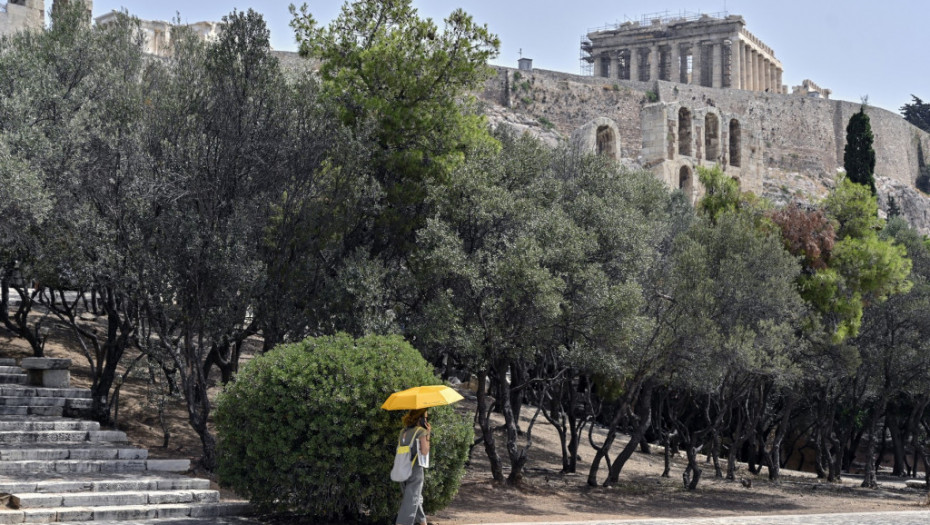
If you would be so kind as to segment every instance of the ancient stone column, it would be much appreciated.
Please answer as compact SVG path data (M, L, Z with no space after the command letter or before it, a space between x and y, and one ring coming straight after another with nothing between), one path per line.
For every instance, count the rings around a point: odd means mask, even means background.
M743 89L742 80L742 46L738 36L730 40L731 51L730 74L730 87L736 89Z
M619 51L615 51L611 53L610 66L610 78L618 79L620 78L619 57Z
M688 55L690 54L691 44L681 44L680 48L681 50L679 66L680 64L680 82L686 84L691 82L688 71Z
M711 73L712 71L711 87L716 88L720 88L723 86L722 79L723 70L722 51L722 45L719 41L713 43L712 50L712 64Z
M777 79L777 68L772 64L770 68L770 84L771 86L770 91L774 93L780 93L780 86Z
M603 77L603 62L602 57L599 55L594 58L593 70L595 77Z
M740 81L741 89L748 90L748 82L747 78L748 68L746 48L745 44L741 40L739 45L740 53L740 68L741 66Z
M702 74L701 76L702 68L702 47L700 41L695 41L692 46L692 73L691 84L700 86L702 83Z
M765 90L762 83L762 66L763 62L762 57L760 53L756 51L753 52L754 62L753 66L754 82L754 90L759 91Z
M769 61L765 59L765 55L759 52L759 60L762 64L762 67L759 68L759 74L763 77L758 81L762 85L761 90L764 91L768 90L769 86Z
M778 88L778 92L783 94L787 94L787 91L783 88L782 79L782 75L783 73L782 69L778 68L776 72L776 79Z
M744 48L746 64L746 71L745 75L746 81L746 89L751 91L755 89L754 81L755 77L753 72L754 66L754 54L752 49L748 45Z
M629 66L630 72L630 80L636 81L640 81L639 74L639 48L630 48L630 62Z
M649 69L650 81L655 81L659 79L659 70L660 54L659 49L657 43L649 48Z
M681 79L680 77L681 67L680 44L677 42L672 42L670 48L670 81L680 83Z
M765 55L759 53L761 65L759 69L759 74L762 78L759 79L759 91L768 91L769 87L769 61L765 59Z

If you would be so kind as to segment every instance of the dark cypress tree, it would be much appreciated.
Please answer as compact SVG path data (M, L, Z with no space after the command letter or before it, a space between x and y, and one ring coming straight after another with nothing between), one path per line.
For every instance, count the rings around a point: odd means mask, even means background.
M868 115L864 111L866 105L862 105L859 113L854 114L850 119L846 131L846 143L844 155L844 167L850 180L856 183L868 186L873 194L877 194L874 179L874 171L876 160L873 144L873 136Z
M900 109L901 113L907 121L925 131L930 132L930 103L924 103L917 95L912 95L913 103L903 105Z

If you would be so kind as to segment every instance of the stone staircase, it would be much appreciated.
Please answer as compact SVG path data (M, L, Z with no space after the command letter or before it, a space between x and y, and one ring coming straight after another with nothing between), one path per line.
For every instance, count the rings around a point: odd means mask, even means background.
M210 489L210 481L180 475L190 469L190 460L150 459L147 450L129 445L125 432L102 430L98 422L65 417L90 408L90 391L62 386L62 376L57 372L53 378L58 387L32 386L42 383L42 375L34 370L61 370L61 363L30 362L28 366L39 367L25 370L13 359L0 359L0 524L68 522L173 521L179 518L219 521L219 517L246 513L247 505L243 502L221 502L218 491Z

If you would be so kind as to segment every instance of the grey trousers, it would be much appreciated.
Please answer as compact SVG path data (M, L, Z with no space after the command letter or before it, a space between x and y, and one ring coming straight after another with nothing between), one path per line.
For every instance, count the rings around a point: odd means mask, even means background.
M426 517L423 508L423 502L422 491L424 480L424 468L417 464L413 467L411 476L407 481L400 483L403 494L401 505L395 523L398 525L416 525L426 521Z

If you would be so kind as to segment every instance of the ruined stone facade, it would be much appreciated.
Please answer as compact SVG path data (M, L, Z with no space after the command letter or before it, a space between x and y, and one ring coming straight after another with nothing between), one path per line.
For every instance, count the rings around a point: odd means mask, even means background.
M794 86L792 90L792 94L797 95L806 96L814 98L820 98L829 99L832 91L821 87L809 79L805 79L800 86Z
M582 45L586 60L593 65L594 76L620 80L645 81L664 81L718 88L728 88L777 93L787 93L787 88L782 83L783 68L774 51L746 29L744 19L736 14L719 17L704 14L690 17L654 18L645 22L627 22L612 28L589 33Z
M741 188L781 204L796 200L812 202L824 197L832 188L842 167L846 124L862 104L814 97L706 87L661 81L641 82L575 75L536 69L530 73L521 72L520 83L511 82L516 70L497 67L498 76L488 81L480 96L488 103L485 112L494 125L508 125L520 133L529 132L552 144L553 132L582 150L610 156L625 165L646 168L672 188L683 189L695 203L705 192L696 178L697 167L717 165L740 183ZM930 234L930 199L915 189L915 181L921 169L920 149L930 152L930 136L891 111L873 107L867 109L875 138L876 176L880 202L885 208L891 195L906 218L922 232Z
M763 186L762 138L758 124L742 115L702 103L696 104L681 100L645 105L642 110L642 146L640 160L643 167L651 170L671 187L681 189L694 202L703 195L703 190L697 182L696 168L700 166L707 167L719 166L725 173L739 181L742 190L761 193Z
M6 36L24 30L30 29L37 30L44 27L45 7L44 0L10 0L6 2L0 1L0 36Z
M145 52L151 55L164 57L170 53L172 23L167 21L149 20L140 20L140 28L145 37ZM211 41L217 39L222 23L203 21L186 25L200 38L206 41ZM106 25L114 22L119 14L115 11L95 18L96 25Z
M10 35L25 30L39 30L45 27L45 0L39 0L0 0L0 36ZM56 9L68 4L70 0L55 0L51 8ZM83 0L87 10L88 21L93 7L93 0Z

